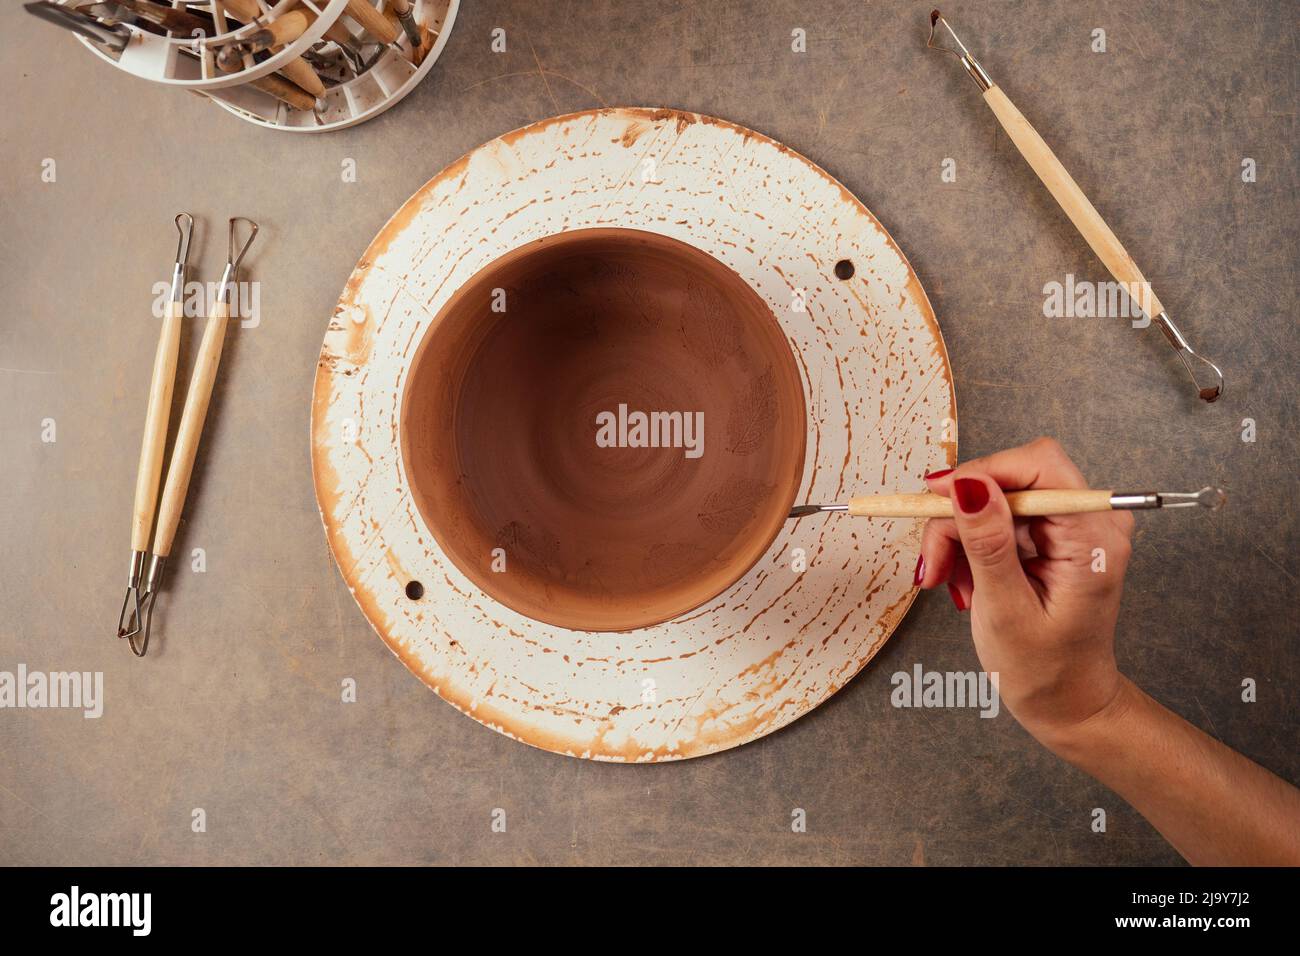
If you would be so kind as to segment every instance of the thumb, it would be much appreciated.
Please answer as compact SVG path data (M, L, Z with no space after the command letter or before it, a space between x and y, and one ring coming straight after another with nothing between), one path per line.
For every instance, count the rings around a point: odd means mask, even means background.
M964 476L955 478L952 485L954 520L972 575L976 598L989 609L1015 616L1027 612L1039 603L1021 565L1010 508L1005 496L996 483L983 476Z

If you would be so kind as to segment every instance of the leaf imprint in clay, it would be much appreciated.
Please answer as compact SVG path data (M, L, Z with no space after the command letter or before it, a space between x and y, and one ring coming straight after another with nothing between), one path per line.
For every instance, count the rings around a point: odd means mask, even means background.
M556 565L560 550L560 544L557 538L537 532L519 521L511 521L499 530L496 536L496 545L506 550L508 558L511 554L528 556L541 565L551 567Z
M662 321L662 316L655 302L638 293L639 273L633 268L623 263L609 263L599 260L592 260L592 273L602 278L607 278L618 292L619 297L640 324L648 328L656 327Z
M751 381L744 401L734 406L728 416L727 429L727 449L734 453L744 455L752 453L759 448L774 425L777 413L774 376L769 365L763 373Z
M734 478L721 487L709 493L704 500L703 507L698 516L701 525L709 531L722 534L734 534L754 518L757 504L772 492L773 486L753 478Z
M709 367L719 367L727 358L741 351L741 338L736 327L733 309L729 308L716 289L691 281L686 287L685 303L682 318L683 339L688 352L696 354Z
M646 571L661 572L688 572L704 563L712 557L711 553L696 544L684 542L653 544L647 551L643 564Z

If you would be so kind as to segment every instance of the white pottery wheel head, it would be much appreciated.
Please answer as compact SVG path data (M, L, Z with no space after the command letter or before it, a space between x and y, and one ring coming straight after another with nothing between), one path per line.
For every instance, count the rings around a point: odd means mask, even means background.
M911 604L920 522L826 515L788 523L756 567L723 595L674 622L624 633L581 633L539 623L492 601L443 556L412 500L400 458L398 419L402 390L418 342L451 294L482 267L521 244L561 231L622 226L661 233L694 245L730 267L767 301L790 339L809 399L809 433L799 501L831 502L872 493L921 490L924 473L956 462L956 403L945 348L928 300L908 262L873 215L832 177L802 156L757 133L711 117L671 110L601 109L547 119L486 143L436 175L397 212L371 244L348 281L323 343L313 397L312 442L316 494L332 553L360 608L392 651L436 693L481 723L535 746L579 757L623 761L675 760L725 749L765 736L815 708L854 676L884 643ZM842 261L852 263L852 278L836 276Z

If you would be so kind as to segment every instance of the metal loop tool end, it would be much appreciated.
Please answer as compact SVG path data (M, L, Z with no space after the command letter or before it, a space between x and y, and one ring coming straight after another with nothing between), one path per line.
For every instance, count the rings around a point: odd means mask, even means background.
M1227 496L1222 488L1207 486L1195 492L1118 492L1112 495L1110 501L1113 510L1141 510L1162 508L1202 507L1212 511L1218 511L1226 502Z
M178 234L178 242L174 265L170 297L172 302L179 302L183 301L185 278L194 223L193 217L188 212L182 212L173 217Z
M842 512L848 510L848 505L844 504L818 505L814 504L812 505L804 505L794 506L787 517L787 520L810 516L816 514L828 512Z
M1194 351L1173 321L1166 312L1162 312L1154 319L1170 345L1178 355L1197 389L1199 397L1207 403L1212 403L1222 395L1224 386L1224 377L1218 366ZM1201 375L1196 374L1198 366L1201 370Z
M128 584L120 612L117 633L118 638L133 638L141 629L143 595L142 590L146 552L133 550L131 557Z
M239 266L259 231L259 227L256 222L246 217L235 216L228 219L228 260L219 286L218 299L229 302L230 286L235 280ZM241 221L250 227L249 234L240 246L238 242L238 225Z
M140 631L130 636L131 653L138 657L144 657L149 648L149 634L153 629L153 605L157 604L157 597L162 588L162 571L167 559L156 553L149 561L149 573L144 585L144 595L140 600L140 604L143 608L144 619L143 636L139 644L135 644L135 637L139 635Z
M995 85L987 73L957 36L939 10L935 9L930 14L931 28L926 47L951 54L959 60L982 93Z
M143 592L139 599L140 612L139 623L134 631L125 634L132 652L139 658L146 655L150 637L152 620L157 596L161 587L165 558L155 554L151 560Z

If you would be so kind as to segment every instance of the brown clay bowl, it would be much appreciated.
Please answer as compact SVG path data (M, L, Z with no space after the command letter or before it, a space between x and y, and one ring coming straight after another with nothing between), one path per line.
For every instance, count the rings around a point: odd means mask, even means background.
M624 631L672 620L713 599L736 583L770 549L801 485L806 439L806 401L790 345L769 307L739 276L707 253L669 237L631 229L587 229L549 236L512 250L477 273L447 301L418 346L403 393L400 420L402 463L418 509L442 550L465 576L497 602L539 621L581 631Z

